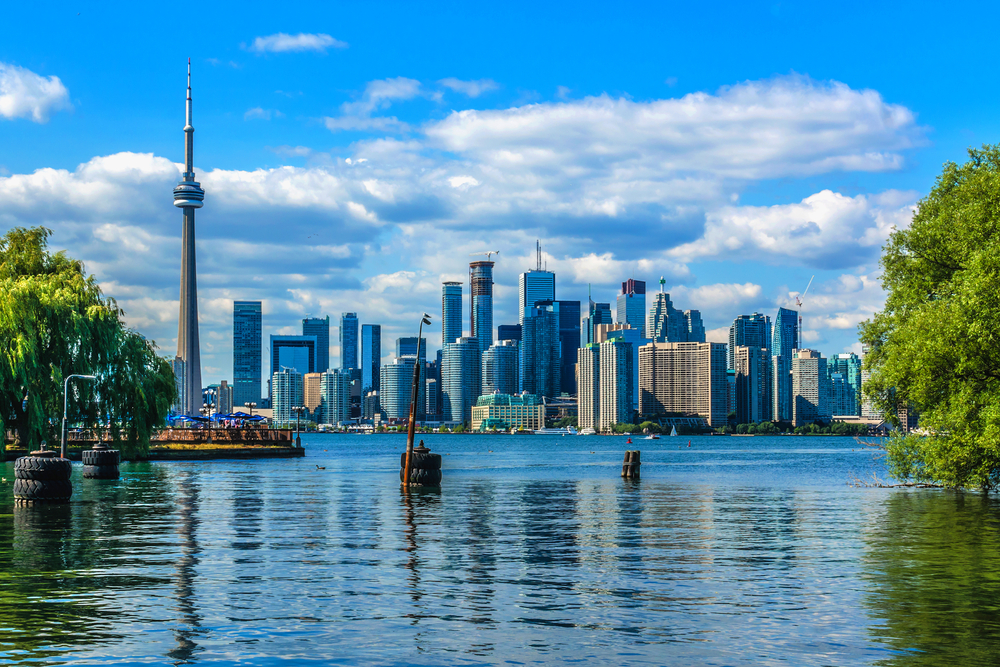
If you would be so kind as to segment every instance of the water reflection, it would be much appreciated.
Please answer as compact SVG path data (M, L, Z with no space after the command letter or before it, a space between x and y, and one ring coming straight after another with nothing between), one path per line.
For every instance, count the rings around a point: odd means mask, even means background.
M197 601L195 588L196 574L201 548L196 537L199 524L199 503L200 491L198 483L198 473L186 470L178 475L176 481L177 507L177 529L181 552L176 563L175 586L176 610L179 614L178 621L180 625L173 630L177 647L167 652L168 657L172 658L176 664L187 664L193 662L199 649L196 639L203 632L201 626L202 618Z
M892 649L893 656L877 663L883 665L988 665L1000 663L1000 501L996 497L972 493L922 491L890 493L866 533L865 577L869 583L865 602L872 624L870 630L873 640Z

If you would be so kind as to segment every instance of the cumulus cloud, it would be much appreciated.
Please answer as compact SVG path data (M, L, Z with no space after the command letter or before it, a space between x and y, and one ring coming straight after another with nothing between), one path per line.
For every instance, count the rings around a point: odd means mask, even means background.
M254 119L269 120L273 117L280 118L284 116L279 110L266 109L259 107L255 107L248 110L244 113L244 120L250 120Z
M0 119L28 118L37 123L46 123L53 111L71 109L68 90L57 76L41 76L25 68L6 63L0 62Z
M256 37L247 49L258 54L311 51L324 53L331 48L343 49L349 46L346 42L338 40L327 34L300 33L293 35L279 32L271 35Z
M387 109L393 102L412 99L424 93L420 81L401 77L371 81L367 85L359 100L341 105L342 117L326 117L323 122L330 131L348 130L406 131L409 127L394 117L371 117L372 112Z
M444 87L472 98L476 98L486 92L497 89L499 85L491 79L484 79L465 81L456 78L448 77L437 82Z

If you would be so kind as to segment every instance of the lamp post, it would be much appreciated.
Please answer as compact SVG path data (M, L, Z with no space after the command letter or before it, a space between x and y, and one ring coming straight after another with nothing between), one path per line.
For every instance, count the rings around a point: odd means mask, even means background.
M299 434L300 428L300 416L307 408L303 406L294 406L290 409L296 414L296 447L301 447Z
M415 364L413 382L411 390L411 401L407 437L407 442L403 482L402 482L404 489L408 491L409 487L410 471L411 459L415 434L415 423L416 405L418 397L419 382L421 366L420 351L420 347L422 335L422 325L431 325L431 317L428 313L423 313L418 329L417 346L417 356Z
M257 403L255 402L248 402L244 403L244 407L247 407L250 411L250 416L252 419L253 415L252 412L253 408L257 407Z
M201 414L208 418L208 438L207 440L210 444L212 441L212 420L211 416L215 405L212 401L204 405L200 410Z
M66 377L64 381L64 412L62 422L60 456L62 458L66 458L66 437L67 421L68 399L68 384L71 378L76 378L94 380L96 376L91 375L73 374Z

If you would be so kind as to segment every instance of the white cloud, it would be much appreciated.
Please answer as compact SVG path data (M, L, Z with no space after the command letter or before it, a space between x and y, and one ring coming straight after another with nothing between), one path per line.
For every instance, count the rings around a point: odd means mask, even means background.
M748 282L743 284L712 284L695 287L681 286L674 287L670 291L676 307L684 309L697 309L704 313L711 312L736 312L760 302L762 294L762 287L757 284Z
M338 40L327 34L321 34L300 33L293 35L279 32L271 35L256 37L248 50L261 54L270 52L274 53L312 51L324 53L331 48L343 49L349 46L346 42Z
M486 92L497 89L499 86L496 82L490 79L484 79L465 81L450 77L440 80L438 83L447 88L465 95L472 98L475 98Z
M386 109L394 102L412 99L422 94L423 90L419 81L402 77L371 81L366 86L360 100L341 105L342 117L324 117L325 126L331 131L350 130L407 131L409 126L393 117L370 117L373 112Z
M273 117L280 118L284 116L279 110L266 109L259 107L255 107L247 110L244 114L244 120L260 119L265 120L271 120L273 115Z
M46 123L52 111L63 110L71 110L68 91L59 78L55 76L44 77L19 66L0 62L0 117L7 119L28 118L37 123Z

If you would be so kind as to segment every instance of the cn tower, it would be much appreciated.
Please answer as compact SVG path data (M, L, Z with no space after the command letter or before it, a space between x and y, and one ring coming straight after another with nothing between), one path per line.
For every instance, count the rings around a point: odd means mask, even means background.
M195 235L195 209L202 207L205 194L199 183L195 181L193 162L193 138L191 82L190 57L188 61L185 138L185 169L182 179L174 189L174 205L183 209L182 249L178 343L177 359L182 362L183 372L181 398L182 413L196 416L202 406L202 396L196 266Z

